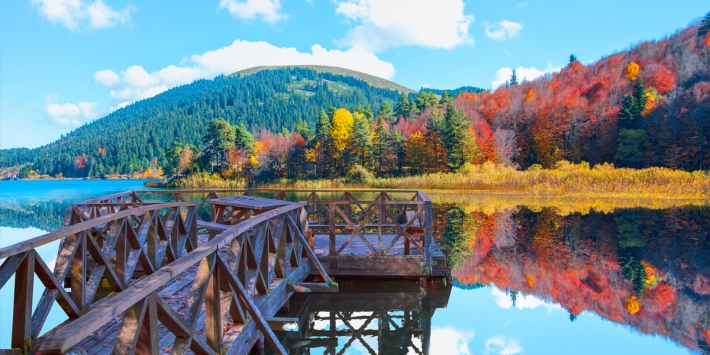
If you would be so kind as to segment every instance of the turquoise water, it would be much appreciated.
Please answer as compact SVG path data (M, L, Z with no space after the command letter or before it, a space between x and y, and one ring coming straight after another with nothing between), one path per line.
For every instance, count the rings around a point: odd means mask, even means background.
M454 283L432 315L429 354L708 354L704 332L710 330L710 213L707 208L686 207L666 210L628 209L609 214L595 213L560 215L553 210L529 210L523 206L503 212L472 211L454 203L438 203L434 210L438 218L435 229L441 248L448 251ZM142 180L96 181L0 181L0 246L7 246L60 227L64 211L70 203L123 191L143 188ZM14 284L11 279L0 292L0 329L9 329ZM364 336L348 345L344 354L368 354L368 348L378 349L378 338ZM37 251L52 268L58 244L53 243ZM634 295L640 295L640 311L632 314L624 307L624 301ZM61 309L55 305L44 330L65 320ZM411 346L401 342L401 353L417 353L412 349L421 347L421 340L415 337ZM8 348L10 333L3 330L0 334L0 348ZM364 328L376 331L380 325L376 318ZM337 349L342 351L350 338L340 337ZM329 325L316 321L314 327L327 330ZM344 322L337 321L337 329L344 329ZM34 302L42 293L35 290ZM312 353L318 353L326 348L315 348ZM352 320L351 325L363 325Z

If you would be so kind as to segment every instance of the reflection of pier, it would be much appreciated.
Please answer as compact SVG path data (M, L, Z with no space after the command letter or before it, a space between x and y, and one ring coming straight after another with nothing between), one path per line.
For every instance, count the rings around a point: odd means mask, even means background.
M0 289L14 276L15 295L12 322L12 349L35 353L82 353L155 354L160 352L210 354L242 354L268 345L275 353L287 353L274 333L290 323L292 319L274 316L295 295L314 292L338 292L338 285L330 276L409 279L412 289L386 303L384 294L370 303L380 305L370 313L369 325L377 319L379 339L386 348L416 346L409 338L424 339L418 349L426 353L429 313L423 305L418 284L447 276L446 264L432 237L432 204L423 192L369 192L374 198L356 198L350 192L300 192L295 196L271 191L269 196L253 197L254 191L203 191L135 192L131 191L80 203L68 208L63 229L0 250ZM334 323L353 324L360 322L346 293L331 312ZM62 241L53 271L34 249L56 240ZM70 319L42 335L41 330L52 308L57 303ZM32 301L34 288L45 292L36 307ZM370 335L371 329L354 330L357 339ZM396 194L405 194L405 199L392 198ZM401 308L411 303L411 309Z
M445 308L450 294L450 288L438 283L430 285L426 292L414 282L389 282L385 285L375 282L364 283L358 282L341 282L341 290L336 294L313 294L301 293L292 298L288 315L299 319L301 327L297 332L277 333L289 353L295 355L302 355L314 353L333 354L345 354L355 346L370 354L428 354L431 334L431 318L436 308Z

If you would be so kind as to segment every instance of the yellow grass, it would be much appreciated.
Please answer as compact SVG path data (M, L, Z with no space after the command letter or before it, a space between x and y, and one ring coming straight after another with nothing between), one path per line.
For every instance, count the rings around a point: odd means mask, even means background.
M558 162L555 169L542 169L534 167L525 171L520 171L489 163L478 166L467 166L455 173L439 173L397 178L373 178L358 184L347 183L342 179L327 179L273 182L260 187L303 189L307 190L320 189L355 188L402 189L489 191L498 191L533 197L556 197L583 198L596 197L644 199L680 199L707 200L710 196L710 174L701 171L689 172L660 168L637 169L615 168L611 164L598 165L591 169L587 163L575 164L564 162ZM172 187L217 188L245 188L243 181L225 181L218 177L203 174L191 176L178 182Z

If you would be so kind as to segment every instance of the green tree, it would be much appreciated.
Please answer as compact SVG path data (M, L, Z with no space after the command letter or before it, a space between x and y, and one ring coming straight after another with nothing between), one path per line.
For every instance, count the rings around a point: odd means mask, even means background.
M378 176L382 174L382 169L385 164L386 153L388 148L388 135L386 129L384 125L384 120L382 116L379 116L376 121L372 141L373 145L372 152L373 164L375 171Z
M384 119L385 120L390 121L394 115L394 112L391 105L386 101L382 103L382 104L379 111L378 112L378 116Z
M468 131L470 123L462 110L456 110L452 104L448 104L446 109L446 113L444 119L444 134L443 139L446 149L446 161L448 166L451 170L455 170L461 167L465 162L470 161L475 150L475 143Z
M412 112L412 106L409 101L407 94L403 93L401 93L399 102L396 105L395 112L397 117L409 117Z
M320 115L316 123L316 129L314 137L315 141L314 147L315 151L316 164L320 169L319 173L321 176L326 175L328 158L326 160L329 145L328 136L328 132L330 129L330 118L322 108Z
M294 132L299 134L306 141L310 141L313 137L313 132L312 132L310 127L307 122L299 118L294 127Z
M205 147L203 151L204 160L209 166L209 171L214 171L214 166L221 166L226 152L235 146L236 136L236 129L225 120L221 118L213 120L209 123L208 132L203 139Z
M573 63L578 61L578 59L576 55L575 54L571 54L569 58L569 62L568 65L574 64Z
M708 12L704 17L698 29L698 39L702 41L705 37L708 32L710 32L710 12Z
M178 142L173 142L168 150L166 158L167 163L165 169L166 176L170 177L179 174L179 166L182 155L183 147L182 143Z
M509 84L512 88L512 86L517 86L520 84L517 77L516 70L513 70L512 73L511 78Z
M354 161L366 168L372 146L370 122L364 114L360 113L356 113L354 116L354 120L351 141L351 155Z

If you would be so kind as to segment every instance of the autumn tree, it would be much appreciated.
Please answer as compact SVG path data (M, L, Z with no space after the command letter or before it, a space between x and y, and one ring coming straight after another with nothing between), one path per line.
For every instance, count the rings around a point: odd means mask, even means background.
M420 130L410 135L406 143L406 158L409 163L411 168L414 173L420 174L424 172L425 163L428 158L426 142L424 136Z
M332 117L330 128L328 132L328 139L332 142L333 148L333 157L336 163L336 172L340 172L344 168L346 156L347 158L346 150L353 132L354 119L352 113L346 109L340 108L335 111Z

